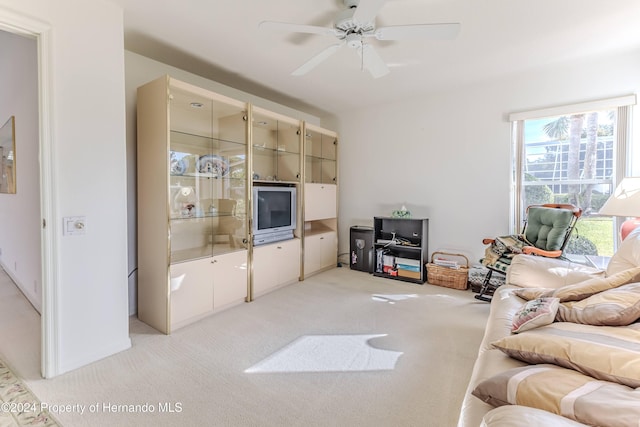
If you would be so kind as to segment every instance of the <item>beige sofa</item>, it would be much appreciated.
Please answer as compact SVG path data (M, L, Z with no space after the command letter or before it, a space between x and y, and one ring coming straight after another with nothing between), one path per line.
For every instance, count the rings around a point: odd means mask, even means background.
M484 335L461 409L458 427L499 426L568 426L585 425L565 417L546 411L519 405L507 405L495 407L481 400L471 393L481 384L485 384L513 369L531 365L508 356L491 344L507 337L515 336L511 331L515 315L527 301L514 294L515 290L539 288L564 289L569 285L614 277L619 272L640 266L640 229L637 229L626 239L612 259L606 271L598 270L580 264L526 255L517 255L507 273L506 285L502 286L496 290L491 303L490 312ZM632 387L613 385L620 388L622 394L640 400L640 388L632 382ZM626 328L640 331L640 322L633 325L615 328L616 333L619 329ZM573 328L580 329L594 328L594 326L563 323ZM533 335L527 336L525 331L517 336L532 339ZM638 426L640 418L635 418L635 411L632 418ZM538 364L525 369L547 366ZM640 359L640 342L638 342L638 359ZM553 390L556 384L549 384L549 390ZM550 327L563 326L555 322ZM600 385L608 383L593 380ZM587 414L581 417L591 420ZM617 425L626 425L624 421ZM632 392L636 395L623 394ZM543 360L535 363L546 363ZM557 367L553 364L549 369Z

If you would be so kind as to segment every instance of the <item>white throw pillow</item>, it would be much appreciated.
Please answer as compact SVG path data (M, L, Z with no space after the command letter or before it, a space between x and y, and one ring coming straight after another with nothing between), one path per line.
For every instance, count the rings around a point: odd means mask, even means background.
M609 262L606 272L608 277L609 276L631 268L640 266L640 226L630 233L620 246Z
M540 298L528 301L524 304L522 308L515 313L513 320L511 332L517 333L536 328L542 326L550 324L554 321L559 307L559 298L548 297L550 298Z

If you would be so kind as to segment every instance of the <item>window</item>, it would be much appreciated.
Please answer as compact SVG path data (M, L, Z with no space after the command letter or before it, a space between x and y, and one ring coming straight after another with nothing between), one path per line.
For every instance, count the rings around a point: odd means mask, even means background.
M533 204L552 203L569 203L582 208L583 214L566 249L566 254L611 256L616 251L618 223L615 218L598 215L598 211L611 194L630 166L627 161L629 149L629 107L635 104L635 95L613 99L521 113L511 114L514 143L513 185L514 189L513 206L514 231L519 229L524 217L526 207Z

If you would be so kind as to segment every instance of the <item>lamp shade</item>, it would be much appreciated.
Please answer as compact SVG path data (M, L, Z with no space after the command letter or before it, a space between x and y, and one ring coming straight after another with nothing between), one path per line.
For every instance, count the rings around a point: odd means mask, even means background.
M628 217L640 217L640 177L628 177L623 179L614 192L605 203L599 211L600 215Z

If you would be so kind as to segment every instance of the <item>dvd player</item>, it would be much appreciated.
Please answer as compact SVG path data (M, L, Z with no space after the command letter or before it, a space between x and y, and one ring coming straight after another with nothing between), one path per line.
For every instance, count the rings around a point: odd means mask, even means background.
M286 240L293 239L294 235L293 230L289 230L285 231L279 231L271 233L258 235L258 236L253 235L253 245L256 246Z

